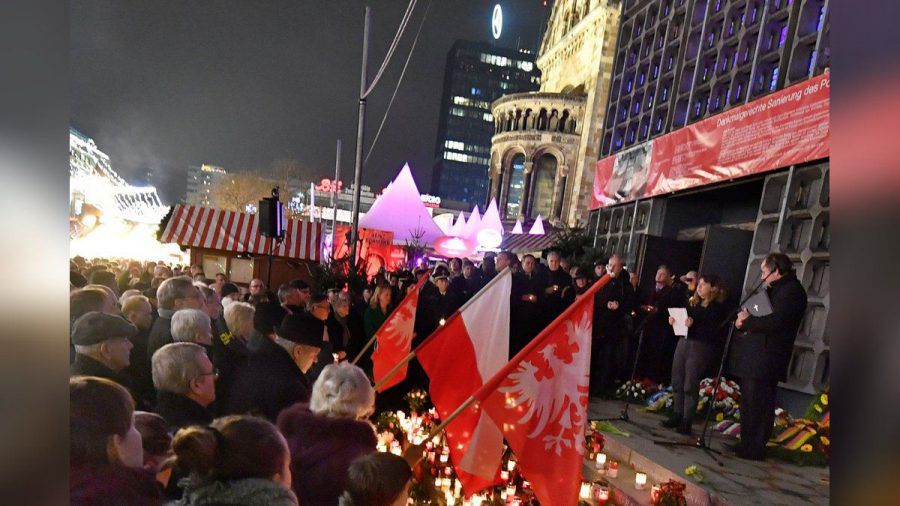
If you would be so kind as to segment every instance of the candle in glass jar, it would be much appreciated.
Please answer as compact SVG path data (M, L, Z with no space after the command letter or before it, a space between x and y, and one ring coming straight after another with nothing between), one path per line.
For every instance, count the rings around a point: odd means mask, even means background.
M609 465L607 472L607 475L611 478L615 478L617 477L618 469L618 463L614 461L612 461Z
M654 503L659 500L659 495L661 491L661 489L659 485L653 485L651 488L651 502Z
M583 481L580 491L579 498L585 500L590 500L591 496L591 484Z
M635 476L635 488L638 490L642 490L646 487L647 479L647 475L641 472L637 472Z
M500 475L500 476L503 481L507 481L509 478L509 472L505 470L501 470Z
M507 470L511 472L515 469L516 465L516 463L514 460L510 459L507 463Z
M597 499L601 504L607 502L609 499L609 487L605 485L600 484L598 488L597 495Z
M607 455L604 453L599 453L596 457L596 462L595 466L596 470L601 471L605 470L607 459Z

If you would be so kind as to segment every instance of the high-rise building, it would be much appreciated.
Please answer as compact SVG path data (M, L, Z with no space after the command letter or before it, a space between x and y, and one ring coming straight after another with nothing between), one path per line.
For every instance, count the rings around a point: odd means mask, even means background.
M199 166L189 166L187 173L187 183L186 188L185 203L192 205L210 206L210 189L215 182L226 175L227 171L223 168L207 164Z
M534 62L534 55L530 50L502 48L488 43L459 40L454 43L447 56L431 191L445 200L464 202L470 206L486 204L488 189L488 169L494 124L490 104L505 94L536 90L540 84L540 73Z

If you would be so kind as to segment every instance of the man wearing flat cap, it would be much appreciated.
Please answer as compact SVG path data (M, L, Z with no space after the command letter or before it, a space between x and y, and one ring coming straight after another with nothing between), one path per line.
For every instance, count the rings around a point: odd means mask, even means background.
M112 380L131 390L132 386L129 379L123 372L130 362L130 353L133 346L130 339L137 334L137 328L122 317L94 311L85 314L75 321L72 336L76 357L70 369L70 376L80 375L95 376Z
M274 423L281 410L297 402L309 402L311 386L305 375L315 362L322 347L325 324L322 320L304 314L287 315L276 329L273 339L262 339L258 341L259 347L249 358L247 365L238 371L233 383L222 404L223 414L241 414L250 413L264 416Z

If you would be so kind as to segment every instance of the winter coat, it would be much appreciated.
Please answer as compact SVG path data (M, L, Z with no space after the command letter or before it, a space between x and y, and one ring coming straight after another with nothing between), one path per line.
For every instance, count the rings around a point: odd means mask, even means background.
M151 473L142 469L133 469L121 465L105 464L98 465L70 465L69 483L70 491L70 504L74 506L116 506L126 504L130 506L157 506L163 503L161 489Z
M633 287L629 282L629 273L623 269L618 276L609 280L594 296L593 339L604 338L620 339L624 334L626 323L625 317L629 315L635 304L635 295ZM611 301L616 301L620 304L617 310L609 310L607 304Z
M219 405L220 414L259 414L273 422L281 410L298 402L308 402L312 390L309 381L290 356L287 351L267 338L261 338L258 343L260 350L250 356L246 365L238 370L230 391Z
M158 414L166 421L172 432L176 431L181 428L193 425L207 425L212 422L213 417L211 411L185 396L165 391L158 391L158 400L155 412Z
M154 386L152 382L152 373L149 364L146 359L147 354L150 329L141 330L134 336L130 340L133 346L130 355L130 365L125 369L124 374L128 376L134 388L134 393L138 396L134 399L138 402L138 407L145 410L152 405L156 395Z
M132 384L129 377L119 372L114 371L98 361L86 355L78 353L70 367L70 376L93 376L111 380L121 385L130 391L132 390Z
M729 356L729 373L744 379L759 379L773 381L786 381L787 371L793 351L796 336L806 311L807 303L807 293L794 274L788 274L771 284L767 291L772 308L772 314L759 317L750 316L744 323L740 331L735 331Z
M180 483L184 488L183 496L178 502L169 503L173 506L298 506L297 498L292 491L269 479L257 478L248 478L226 482L201 480L191 476Z
M338 504L338 499L345 487L347 471L352 460L376 451L377 440L374 429L370 423L349 419L330 418L312 413L307 404L296 404L282 412L278 419L278 427L287 440L291 455L292 486L301 504L305 506L332 506Z
M145 358L148 368L151 367L151 361L153 354L160 348L167 344L173 343L174 341L171 331L171 319L174 311L159 308L159 316L154 322L151 328L147 344L147 355Z

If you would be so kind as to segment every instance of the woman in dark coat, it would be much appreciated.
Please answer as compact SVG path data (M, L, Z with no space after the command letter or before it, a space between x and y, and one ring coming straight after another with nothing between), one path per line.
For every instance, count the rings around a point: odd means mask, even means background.
M678 432L687 435L691 435L691 426L699 399L699 383L715 356L723 334L722 323L727 314L724 302L726 295L724 287L718 276L710 274L701 277L695 293L690 299L687 310L688 316L687 322L688 332L686 337L679 337L672 366L672 383L674 395L673 415L662 423L664 427L677 428ZM669 325L674 325L675 319L669 316Z
M318 506L334 506L345 488L348 468L355 459L376 451L377 440L374 428L366 419L372 414L375 394L367 376L359 367L346 362L326 366L314 385L310 404L297 404L282 411L278 418L278 427L287 440L291 455L291 471L293 478L293 488L301 505Z
M162 490L151 472L143 469L143 452L141 436L133 424L134 403L130 394L125 388L108 379L86 376L74 376L69 381L70 419L70 505L109 505L118 504L141 505L162 505Z

